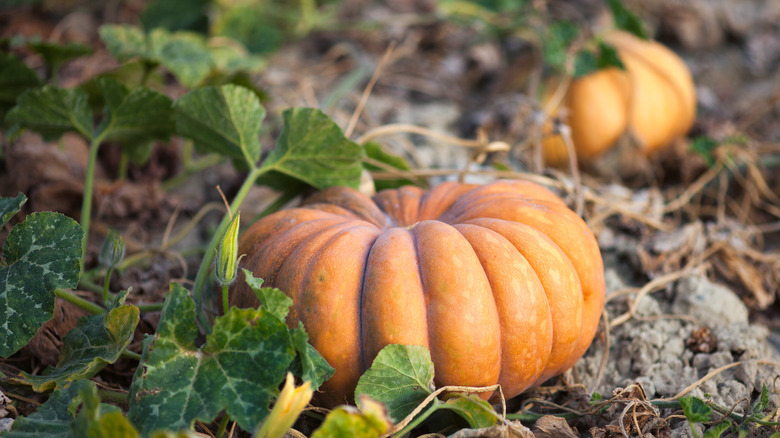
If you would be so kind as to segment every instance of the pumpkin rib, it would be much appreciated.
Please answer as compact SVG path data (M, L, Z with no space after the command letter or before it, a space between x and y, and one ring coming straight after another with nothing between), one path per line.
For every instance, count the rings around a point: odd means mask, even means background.
M258 244L262 243L270 236L278 234L286 231L292 227L301 223L317 219L339 217L330 212L300 208L294 208L296 209L282 210L267 216L271 219L258 221L251 225L242 235L239 244L238 255L247 254L255 252Z
M361 324L362 310L360 304L366 262L371 249L380 232L376 227L352 224L333 234L315 250L308 261L308 273L303 277L297 299L299 311L295 318L302 322L310 334L310 342L336 370L335 374L325 385L326 397L333 402L345 403L352 395L343 388L354 388L361 374L367 368L360 353L362 347Z
M459 197L479 186L478 185L453 182L445 182L437 186L425 194L421 199L417 221L432 220L437 219L456 202Z
M304 207L308 204L318 204L323 203L336 205L350 211L362 219L375 225L380 229L384 229L392 225L389 217L377 207L375 203L368 197L356 190L348 187L336 186L338 187L331 187L326 190L316 193L305 200L302 206Z
M425 296L420 275L418 258L412 233L407 228L391 228L377 238L368 256L364 277L361 307L363 312L362 325L363 354L365 363L369 364L384 346L390 344L421 345L429 349L429 340Z
M500 329L495 304L488 280L475 253L466 239L453 226L437 221L430 220L417 223L411 231L415 239L424 293L426 297L431 357L435 363L440 365L436 372L435 380L439 386L454 385L485 386L497 383L500 370Z
M511 398L527 389L539 379L546 368L552 351L553 341L553 322L546 292L537 274L526 258L506 237L495 231L474 223L454 225L456 229L468 240L477 255L488 278L496 304L501 331L502 359L498 381L506 398Z
M335 227L345 224L348 220L342 217L330 215L328 217L297 223L281 232L253 245L253 251L248 257L244 257L240 263L240 267L249 269L254 277L264 279L264 286L275 287L277 282L277 275L281 267L290 255L294 252L298 245L310 236L324 231L331 227ZM256 296L245 281L239 281L230 295L230 301L231 305L242 308L247 307L255 307L260 304ZM286 216L280 216L279 220L284 221ZM238 274L243 278L243 273Z
M552 320L552 343L550 355L542 372L535 383L541 383L558 373L574 351L581 336L583 300L579 278L574 267L559 246L537 229L521 223L491 218L476 218L465 223L479 226L495 232L508 240L529 263L543 287L549 307Z
M413 224L418 220L420 205L424 192L423 190L415 186L405 186L398 189L391 189L383 190L376 194L373 199L376 204L386 215L390 217L391 221L398 226L408 226Z

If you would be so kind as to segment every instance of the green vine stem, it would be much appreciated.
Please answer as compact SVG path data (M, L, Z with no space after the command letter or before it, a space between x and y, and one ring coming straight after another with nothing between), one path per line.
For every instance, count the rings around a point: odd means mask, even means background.
M437 410L442 407L436 402L420 415L415 418L410 422L402 429L396 433L392 435L394 438L398 438L402 437L406 435L411 431L418 426Z
M229 414L225 413L220 423L216 434L215 437L219 438L223 437L227 429L228 423L229 425L230 418Z
M130 349L126 349L121 352L121 356L139 361L141 360L141 355L132 351L128 350Z
M214 234L205 252L200 266L198 270L193 288L193 297L195 301L198 318L204 328L209 327L202 308L203 303L204 289L217 247L231 221L230 215L225 215ZM230 206L231 211L238 211L244 199L254 184L258 177L268 170L265 168L254 167L249 173L232 202Z
M228 284L224 284L223 286L222 284L222 300L223 314L227 314L229 307L228 291L229 287Z
M122 404L126 406L129 405L129 394L126 392L122 392L110 390L98 389L98 395L102 401L117 403Z
M154 312L161 311L163 307L163 303L146 303L148 304L138 303L140 304L135 304L137 308L138 308L140 312Z
M90 149L85 178L85 185L81 213L81 226L84 231L84 235L82 239L82 254L86 256L89 233L93 193L94 189L94 175L97 158L98 149L103 139L103 135L99 134L90 142ZM82 260L79 275L81 276L84 272L84 264Z
M64 300L81 308L90 313L95 314L100 314L105 312L105 309L98 305L92 302L79 297L72 293L62 289L58 288L54 290L54 295Z
M118 179L121 181L126 181L127 177L129 165L129 154L123 149L121 150L120 159L118 173Z
M107 305L108 301L109 289L110 278L112 273L113 273L113 266L110 266L107 270L107 271L104 282L103 291L103 305Z

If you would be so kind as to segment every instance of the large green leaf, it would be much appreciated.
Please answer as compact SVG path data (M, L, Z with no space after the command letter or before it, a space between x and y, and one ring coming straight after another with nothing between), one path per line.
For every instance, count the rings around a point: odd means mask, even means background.
M311 382L312 388L316 390L326 381L333 376L335 370L312 345L308 343L309 338L302 323L299 323L298 327L290 332L292 337L295 349L297 354L291 366L291 371L303 380Z
M262 287L264 280L253 276L252 272L243 268L244 278L248 285L255 293L262 307L281 320L284 321L294 301L277 288Z
M319 110L310 108L291 108L283 113L284 125L275 149L271 152L262 165L266 169L280 172L303 181L319 189L337 185L344 185L356 188L359 186L362 169L362 161L365 156L363 148L345 137L341 129L329 117Z
M0 197L0 227L3 227L8 220L18 212L20 211L22 205L26 202L27 198L24 194L20 192L15 198L8 198Z
M81 249L83 230L74 220L58 213L42 212L29 215L24 223L16 225L9 234L4 246L3 253L6 265L0 265L0 356L7 357L28 343L44 322L52 318L54 310L54 288L74 288L78 281L82 254Z
M232 158L242 160L252 168L259 159L261 152L260 142L258 137L262 120L265 116L265 111L257 97L251 90L233 85L225 85L220 87L206 87L192 91L175 102L177 132L181 135L192 139L200 150L211 152L217 152Z
M129 422L123 417L119 408L108 404L101 404L97 393L97 389L94 382L86 380L78 380L68 387L54 392L34 413L26 417L20 417L16 419L10 432L3 434L3 438L80 438L84 437L97 438L136 438L138 434Z
M296 352L296 356L290 367L292 372L303 380L310 382L313 389L318 389L324 381L332 377L334 370L314 347L308 343L309 338L302 323L299 322L299 326L289 332ZM245 281L255 293L263 308L275 316L281 321L285 319L294 301L277 288L262 287L263 280L253 276L251 271L243 269Z
M88 104L88 95L81 89L62 89L49 84L41 88L29 89L20 95L16 106L10 110L6 117L6 121L19 124L23 127L36 131L48 139L56 139L66 132L76 131L91 141L93 134L92 114Z
M393 344L385 347L379 352L372 365L359 379L355 392L356 400L362 395L366 395L386 405L390 416L396 420L401 420L413 411L415 407L433 392L434 367L429 352L425 347L413 345L397 345Z
M195 321L195 306L187 290L175 283L165 301L157 334L146 342L141 362L131 385L129 418L146 434L160 428L180 429L190 427L197 418L209 424L223 409L245 430L252 430L269 413L269 405L294 356L294 352L288 329L284 323L264 309L231 309L226 315L216 318L212 333L208 335L204 347L198 348L195 343L198 331Z
M99 129L105 139L120 142L124 148L132 149L143 145L152 140L167 140L175 129L171 98L145 87L136 87L132 91L112 78L99 78L98 82L106 103L106 115Z
M60 359L57 366L47 368L41 375L37 376L22 372L19 378L15 380L32 386L34 390L39 392L57 388L64 388L79 379L89 379L107 365L113 363L119 358L121 353L133 339L133 334L139 321L139 309L132 305L122 305L112 309L105 314L82 317L75 328L68 332L63 339L63 347L60 353Z
M36 87L40 85L40 81L35 72L20 60L14 56L10 54L0 52L0 124L4 121L6 114L16 103L18 97L27 89Z

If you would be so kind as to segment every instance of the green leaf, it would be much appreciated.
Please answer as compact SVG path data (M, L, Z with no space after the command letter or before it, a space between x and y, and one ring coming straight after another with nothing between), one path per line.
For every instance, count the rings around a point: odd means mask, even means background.
M201 151L216 152L229 157L242 160L252 168L259 159L261 152L261 146L258 138L261 122L265 116L265 111L254 93L246 88L232 85L226 85L219 87L207 87L195 90L183 96L175 102L177 132L181 135L192 139Z
M262 287L263 279L255 278L250 270L243 269L245 281L255 293L263 308L282 321L284 321L294 301L277 288Z
M684 414L689 421L693 423L702 423L710 421L710 419L712 412L712 408L706 404L700 399L693 396L683 397L678 399Z
M470 427L475 429L489 427L493 426L497 424L498 419L491 405L474 394L469 395L459 394L457 396L446 401L440 408L452 410L468 422Z
M209 423L224 409L245 430L252 430L268 413L271 398L278 393L278 384L283 380L294 353L287 326L273 315L263 309L243 309L231 308L227 314L216 318L213 329L202 348L197 348L195 342L199 332L195 322L195 305L187 290L175 283L166 298L156 335L145 342L143 355L130 389L130 409L127 417L141 429L142 435L161 428L179 429L190 428L196 419Z
M208 8L212 3L208 0L152 0L146 6L140 17L141 23L145 29L164 28L170 31L185 30L189 30L199 32L204 34L208 32Z
M360 438L373 438L382 436L388 432L391 424L381 404L364 396L358 401L361 406L359 410L351 406L340 406L331 411L326 417L322 425L312 434L311 438L351 437Z
M78 437L99 438L138 438L138 432L124 416L119 408L113 405L101 404L95 384L83 386L79 392L79 397L82 404L72 428L73 435ZM75 412L76 406L71 402L71 412Z
M198 85L210 72L214 67L214 62L206 45L205 40L202 36L191 32L181 31L171 33L163 29L157 28L151 31L148 36L149 45L152 51L152 58L173 73L182 84L190 88Z
M703 157L709 166L712 167L715 163L714 150L721 144L716 140L703 136L699 136L691 141L690 145L690 149L694 152Z
M106 404L100 404L95 383L88 380L78 380L65 389L54 391L48 399L32 415L17 418L13 424L11 431L3 434L3 438L80 438L84 437L105 438L113 437L122 438L137 438L137 433L122 415L118 407Z
M24 222L15 226L9 234L3 249L6 265L0 265L0 330L0 356L8 357L29 342L44 322L52 318L54 310L54 297L53 292L55 288L71 288L77 286L82 255L81 244L83 229L74 220L58 213L49 212L31 213Z
M99 78L98 82L106 103L106 115L99 129L101 134L107 140L120 142L124 148L130 152L137 148L144 147L152 140L168 140L175 129L174 116L171 99L162 94L145 87L138 87L130 91L123 85L111 78Z
M27 198L24 194L20 192L15 198L10 198L0 197L0 227L4 226L8 220L21 210L22 205L26 202Z
M312 389L316 390L326 381L333 376L335 370L312 345L308 343L309 338L301 322L298 327L290 331L294 346L297 354L290 368L293 374L301 378L302 380L311 382Z
M719 423L708 430L703 434L703 438L720 438L721 435L732 427L732 423L730 420L726 420Z
M597 64L598 68L601 69L611 67L615 67L625 71L626 68L621 59L616 48L612 45L603 41L598 41L599 53Z
M286 24L286 19L268 10L269 6L265 6L274 2L246 2L242 4L234 4L222 11L218 16L213 26L214 34L229 37L242 43L251 53L267 54L275 51L284 41L285 35L282 27ZM275 2L280 5L284 2Z
M62 44L40 41L28 42L28 46L35 52L41 55L52 72L56 71L62 64L68 60L92 54L93 50L89 47L85 45L77 43L69 42Z
M597 54L589 50L583 50L577 53L575 58L574 77L577 78L590 74L600 69L615 67L625 71L625 66L624 66L615 47L600 40L597 45L599 49Z
M627 9L621 0L607 0L608 5L613 15L614 22L617 28L631 33L640 38L647 40L649 37L648 33L643 23L639 17Z
M76 131L91 141L93 134L92 114L88 104L88 95L81 89L61 89L49 84L41 88L27 90L19 96L17 105L9 111L6 117L7 122L18 123L23 127L36 131L48 139L57 139L67 131Z
M214 63L203 36L191 32L181 31L172 33L160 28L152 29L148 35L139 27L120 25L103 25L99 30L101 37L112 55L122 62L138 57L147 63L154 65L158 64L163 66L174 74L181 83L188 87L194 87L206 78L214 67Z
M291 365L291 371L298 377L305 381L309 381L314 390L318 389L324 381L332 377L334 370L313 346L308 343L309 338L301 322L297 328L290 330L291 339L296 352L296 356ZM293 300L277 288L262 288L263 280L253 276L251 271L243 269L245 281L255 293L260 302L261 307L282 321L286 318Z
M109 310L106 314L85 316L78 321L77 326L65 335L59 361L56 367L49 367L41 375L37 376L22 372L16 382L31 385L35 391L39 392L66 387L76 380L91 378L107 365L113 363L119 358L122 351L129 345L133 338L133 334L139 321L139 309L132 305L125 305Z
M367 157L376 160L396 169L406 171L411 169L406 160L399 156L388 153L384 151L380 144L376 142L368 142L363 144ZM415 183L409 179L399 178L400 179L375 180L375 190L380 191L385 189L398 188L407 185L414 185ZM373 171L383 171L386 170L369 163L363 163L366 170Z
M329 117L319 110L310 108L292 108L283 112L284 125L278 138L276 147L263 163L263 168L280 172L303 181L316 188L323 189L332 186L343 185L355 188L359 187L363 159L365 155L363 148L345 137L341 129Z
M100 36L109 52L114 57L121 62L125 62L135 57L140 57L153 62L153 56L148 46L146 36L142 29L133 26L106 24L100 27L99 32Z
M423 346L393 345L388 345L380 351L369 369L360 377L355 392L356 400L361 395L366 395L386 405L391 419L400 420L404 418L433 391L434 367L428 350Z
M762 387L761 392L759 399L753 404L752 409L753 414L760 414L766 409L769 404L769 392L767 387L765 383L762 383Z
M573 74L574 78L579 78L590 74L598 70L598 61L596 55L592 51L586 50L582 50L575 55L574 72Z
M19 96L27 89L40 86L40 81L36 73L20 60L14 56L10 54L0 52L0 122L3 122L7 113L16 103Z
M566 67L567 53L570 46L579 33L579 27L573 22L563 20L553 22L547 27L545 36L543 39L542 49L545 62L554 68L560 71L564 71Z

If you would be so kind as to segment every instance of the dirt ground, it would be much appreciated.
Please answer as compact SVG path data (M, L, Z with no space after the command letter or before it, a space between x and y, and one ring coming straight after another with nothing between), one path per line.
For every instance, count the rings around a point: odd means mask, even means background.
M691 133L658 156L637 159L631 138L623 138L609 156L583 166L577 178L569 169L540 169L534 165L532 130L540 109L534 79L547 75L535 47L522 33L490 34L483 25L452 21L435 12L435 2L346 0L338 12L344 25L316 31L279 49L253 80L269 94L265 104L272 119L289 106L319 106L346 128L358 107L361 111L352 139L387 124L415 124L441 134L469 140L485 135L497 150L473 150L431 135L396 133L377 138L387 150L405 157L412 165L411 177L422 177L427 184L458 178L473 182L532 174L559 192L573 208L579 207L596 235L604 255L608 301L601 331L575 371L549 384L581 385L587 393L624 397L620 410L632 403L687 394L707 398L741 413L766 383L770 389L770 409L780 408L780 393L775 388L780 364L780 204L780 2L769 0L626 0L626 5L639 13L657 39L682 55L696 82L698 114ZM131 166L129 182L121 185L111 183L119 157L118 148L108 147L100 154L102 182L98 183L96 233L119 226L126 230L129 254L159 240L172 220L174 234L184 226L175 216L190 217L205 205L220 199L214 188L218 183L229 197L237 189L242 177L228 164L212 167L173 189L163 190L159 184L181 171L180 141L158 146L146 166ZM69 135L55 149L32 134L4 147L5 166L0 172L0 195L9 196L18 190L29 194L28 210L58 210L77 217L88 145ZM133 23L145 2L119 2L110 9L73 2L73 7L48 5L0 11L1 36L36 35L95 45L95 54L66 64L58 81L64 87L116 65L100 44L97 29L105 20ZM171 279L187 277L197 269L197 259L158 257L151 266L132 268L116 281L116 289L132 286L142 301L158 299ZM548 1L549 19L566 18L594 28L605 20L603 3L593 0ZM690 436L690 427L670 410L653 410L640 403L648 412L642 425L651 436ZM572 424L582 433L589 430L595 436L620 436L618 411ZM27 356L13 361L15 368L39 367L56 360L58 334L51 341L27 350ZM212 213L172 249L181 250L202 244L218 217ZM258 187L251 193L241 217L252 218L274 199L271 191ZM690 148L698 136L719 141L712 166ZM575 391L552 395L547 389L523 398L546 397L564 405L583 407ZM128 363L119 363L108 372L129 376ZM147 332L154 329L154 314L141 323ZM98 248L91 247L88 262L94 264ZM750 432L757 436L770 436L766 428ZM273 128L263 143L270 148Z

